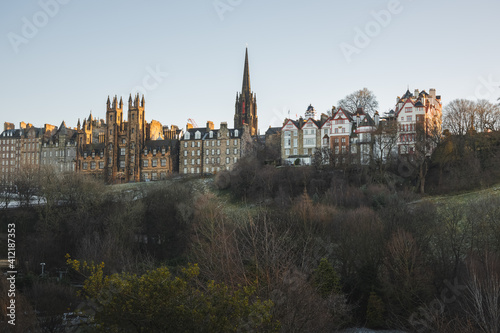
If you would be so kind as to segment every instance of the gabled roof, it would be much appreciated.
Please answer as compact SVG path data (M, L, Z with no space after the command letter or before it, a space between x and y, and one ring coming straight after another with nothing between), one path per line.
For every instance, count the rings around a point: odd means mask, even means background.
M416 107L424 107L424 106L420 100L419 100L413 105Z
M281 129L283 130L288 124L293 124L297 130L298 128L299 130L299 122L291 119L288 119L284 125L283 125Z
M341 113L351 122L353 121L353 114L348 111L341 108L339 108L332 116L332 120L334 120L337 116L340 112Z

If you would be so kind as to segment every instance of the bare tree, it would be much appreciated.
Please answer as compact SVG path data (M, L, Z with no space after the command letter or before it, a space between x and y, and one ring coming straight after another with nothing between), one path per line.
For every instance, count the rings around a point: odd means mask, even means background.
M492 253L484 252L480 257L474 256L470 257L467 263L468 279L466 284L467 288L467 304L465 304L465 310L467 313L480 328L482 332L489 333L500 333L500 258Z
M378 170L380 171L384 170L386 165L390 164L394 151L397 146L398 135L397 128L397 123L394 121L384 124L380 124L377 129L373 134L374 141L373 158Z
M486 100L480 100L475 103L475 111L474 126L476 131L480 132L495 131L500 129L500 106L492 103Z
M17 188L18 198L20 205L30 206L33 199L39 190L39 171L38 166L32 165L27 165L18 170L19 171L15 174L13 183L16 190Z
M372 91L368 90L367 88L363 88L348 95L344 98L337 102L339 107L352 113L356 112L357 108L363 108L363 110L371 115L373 115L378 107L378 102L375 96Z
M455 99L445 106L444 111L444 127L449 130L451 134L458 135L464 135L474 127L474 122L475 112L476 106L474 102L469 100L463 99Z

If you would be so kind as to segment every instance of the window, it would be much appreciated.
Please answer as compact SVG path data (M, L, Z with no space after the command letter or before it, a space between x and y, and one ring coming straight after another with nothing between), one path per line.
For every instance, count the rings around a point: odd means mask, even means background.
M285 151L285 155L288 156L290 155L290 149L286 149Z
M91 162L90 167L91 170L95 170L96 168L96 162Z
M144 160L143 163L143 167L148 167L149 165L149 161L148 160Z
M195 156L195 151L193 151L195 150L191 151L191 156Z
M195 143L194 140L191 144L191 147L195 147Z
M298 131L296 130L293 131L293 136L297 136L298 135Z
M226 164L229 164L230 162L230 158L228 157L226 157Z
M156 180L158 179L157 173L155 172L153 172L152 175L151 180L155 181Z
M412 120L412 116L407 116L407 121L411 122Z
M88 166L88 164L89 163L85 162L82 164L82 168L85 170L87 170Z
M293 147L298 147L298 139L293 139Z
M237 154L238 153L238 149L236 148L234 148L234 154Z
M161 165L162 167L166 167L166 159L162 159L161 161Z
M201 142L197 142L197 147L201 147Z
M125 168L125 161L120 161L120 168Z
M343 137L341 140L342 143L345 143L346 141L345 137L344 139Z
M152 167L157 167L157 161L158 160L154 159L152 161Z
M298 154L298 150L296 149L294 149L293 152L294 155L297 155Z
M229 155L230 153L230 149L228 148L226 148L226 154Z
M187 148L188 147L188 143L186 142L184 142L184 147Z
M188 153L185 149L184 154L184 156L187 156Z
M209 138L213 138L213 131L210 131L209 134Z
M119 153L123 156L125 156L126 152L125 153L126 149L125 148L121 148L120 150L121 152Z
M197 140L201 139L201 132L197 131L195 133L195 139L199 139Z
M99 169L104 169L104 162L100 161L102 162L99 162Z
M187 159L184 159L184 165L187 165Z
M233 163L237 163L237 159L239 158L235 157L233 159Z
M217 140L217 146L220 146L221 144L220 140Z
M217 155L220 155L220 149L217 149Z
M239 131L236 129L235 128L234 135L236 137L240 136L239 135Z
M407 112L412 112L412 107L406 107L405 110L405 112L409 113Z

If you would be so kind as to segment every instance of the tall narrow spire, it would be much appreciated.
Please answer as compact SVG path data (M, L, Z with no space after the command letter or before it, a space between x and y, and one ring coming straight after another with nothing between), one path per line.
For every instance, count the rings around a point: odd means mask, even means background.
M250 82L249 65L248 58L248 48L246 48L245 60L244 71L242 89L242 93L245 94L245 92L251 93Z

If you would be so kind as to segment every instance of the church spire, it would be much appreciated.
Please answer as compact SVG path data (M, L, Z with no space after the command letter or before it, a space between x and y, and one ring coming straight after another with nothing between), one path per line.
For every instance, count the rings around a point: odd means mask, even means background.
M248 48L246 48L245 60L244 71L242 89L242 94L245 94L247 91L250 95L251 90L250 85L249 62L248 61Z

